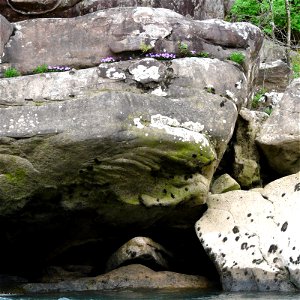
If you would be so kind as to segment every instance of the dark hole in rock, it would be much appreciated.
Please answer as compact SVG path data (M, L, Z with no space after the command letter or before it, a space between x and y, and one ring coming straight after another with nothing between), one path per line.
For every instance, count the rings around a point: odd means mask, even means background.
M65 209L61 204L62 198L61 192L54 189L48 191L40 192L18 213L0 217L1 254L0 259L0 274L23 277L30 282L38 282L42 280L46 270L54 266L66 269L66 266L85 266L91 269L89 276L96 276L104 273L107 261L111 254L126 242L137 236L144 236L152 239L163 246L174 255L170 264L170 271L187 274L200 275L219 283L219 274L203 248L195 232L194 225L207 208L204 206L198 210L192 209L186 214L187 226L172 226L172 222L166 218L159 218L148 226L138 226L134 223L120 226L108 221L105 212L101 215L96 210L81 208L77 211ZM178 207L176 216L176 210L172 209L172 214L175 213L174 220L182 220L178 217L181 213L182 208ZM131 212L126 212L126 206L120 205L119 213L124 213L131 218ZM150 259L148 267L159 270L159 266L154 266ZM144 209L147 214L152 209L144 208L138 209ZM132 263L140 262L133 259ZM153 208L158 211L162 208Z

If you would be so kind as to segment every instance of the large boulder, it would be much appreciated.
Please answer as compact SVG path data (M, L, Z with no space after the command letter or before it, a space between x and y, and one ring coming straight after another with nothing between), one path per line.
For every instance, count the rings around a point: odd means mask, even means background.
M227 291L295 291L300 289L300 259L299 218L298 214L300 207L299 197L300 193L300 172L272 182L263 189L256 191L234 191L210 196L207 202L208 208L204 215L196 224L196 232L204 248L215 264L220 275L223 289Z
M170 52L180 54L179 43L186 44L189 50L193 50L197 52L207 52L214 58L227 59L233 51L246 55L244 65L250 93L252 81L256 72L258 53L263 40L261 31L253 25L246 23L236 23L232 24L221 20L194 21L167 9L157 9L142 7L137 8L118 8L95 12L78 18L59 19L36 19L15 23L15 32L6 45L2 62L14 66L23 73L30 73L37 66L43 64L52 65L65 65L78 68L96 66L103 57L119 55L120 59L126 59L125 54L139 55L144 44L151 46L153 52Z
M286 62L280 60L276 60L276 61L260 63L259 72L255 83L260 87L268 91L274 91L281 92L285 91L285 90L288 85L289 81L289 77L291 76L291 72L289 67Z
M234 154L234 159L232 167L234 177L242 187L247 189L259 186L261 185L262 181L260 162L260 155L255 140L259 133L264 122L268 119L268 115L266 113L257 111L253 111L243 108L240 112L236 125L235 132L233 148Z
M0 210L7 213L17 209L17 202L21 208L37 191L51 187L61 192L63 206L68 209L76 209L82 206L100 209L102 202L98 199L105 199L109 194L113 199L132 205L142 204L147 207L175 205L193 198L192 205L204 203L214 169L221 158L232 135L237 114L236 103L218 95L210 93L205 89L208 85L215 87L216 92L223 94L229 89L236 90L236 101L242 101L246 88L244 74L233 65L220 62L230 77L223 85L219 83L218 71L216 67L218 60L191 58L180 59L170 62L159 62L149 58L143 60L122 62L111 64L101 64L98 70L94 69L27 76L16 78L2 79L0 83L4 90L1 113L2 160L5 166L1 180L3 188L1 192L2 206ZM187 82L197 93L197 97L191 95L186 86ZM194 69L204 74L197 77ZM186 71L181 71L179 66L186 66ZM20 142L20 151L15 147ZM26 151L26 155L21 155L21 151ZM72 192L67 192L72 185Z
M150 266L154 269L167 270L171 267L169 265L172 254L169 252L162 246L151 239L146 237L135 237L127 242L118 249L112 254L107 262L106 267L107 272L117 268L123 265L133 264L138 262L144 265Z
M300 171L300 155L299 151L300 147L300 133L299 128L300 112L299 108L300 96L300 79L295 79L287 89L277 107L273 111L270 117L264 124L259 135L256 140L259 146L263 152L269 164L277 173L285 175L294 173Z
M237 114L237 105L243 101L247 86L243 72L234 64L206 58L183 58L170 61L158 61L151 58L145 58L101 64L98 68L41 74L0 79L1 93L0 124L0 220L1 224L0 233L3 238L3 258L0 262L3 267L10 270L14 267L33 270L33 264L38 269L45 265L58 265L59 258L68 264L94 265L97 260L106 261L111 253L113 240L130 232L136 232L135 237L156 226L163 230L167 228L187 229L192 227L203 211L212 176L233 133ZM103 256L82 255L82 249L89 251L96 245L102 249ZM231 76L221 84L218 64ZM236 94L233 101L219 94L225 94L227 89ZM25 251L17 254L20 247Z
M73 17L85 14L99 10L117 7L132 7L141 6L159 8L165 8L173 10L181 14L197 19L206 19L217 18L224 19L225 16L229 11L235 0L213 0L208 1L198 0L160 0L156 1L150 0L116 0L112 1L102 0L90 0L86 1L76 0L69 1L49 0L10 0L9 5L5 0L0 0L0 6L1 12L11 21L19 21L38 16L43 17Z
M67 280L56 283L31 283L23 285L22 288L25 292L30 293L70 292L79 291L97 291L123 289L175 289L196 289L203 290L215 287L214 283L201 276L181 274L167 271L156 272L142 265L136 265L138 264L121 267L105 274L94 277L88 277L75 280Z
M3 17L0 13L0 62L1 64L2 55L4 48L5 45L8 41L13 31L13 26L7 21L5 17Z

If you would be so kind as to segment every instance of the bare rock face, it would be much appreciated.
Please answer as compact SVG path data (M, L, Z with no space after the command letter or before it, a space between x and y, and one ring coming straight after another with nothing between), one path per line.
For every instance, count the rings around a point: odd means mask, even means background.
M4 48L5 45L9 39L13 31L13 27L6 19L6 18L1 15L0 16L0 62L1 64L2 55Z
M10 65L27 74L32 72L35 67L43 64L52 65L64 65L77 68L89 67L98 65L102 57L119 56L122 60L127 52L133 55L139 55L143 44L151 46L153 52L159 52L180 53L179 43L186 44L189 50L206 53L214 58L227 59L232 52L239 52L245 55L244 67L248 84L248 94L251 95L252 84L258 67L257 60L262 41L262 35L259 29L251 24L243 23L230 23L218 20L200 21L191 20L169 10L164 9L140 8L118 8L95 12L78 18L60 19L37 19L20 22L15 24L15 34L11 36L5 47L2 62L2 69ZM229 89L229 97L234 98Z
M68 280L57 283L32 283L23 285L23 291L31 293L40 293L78 291L95 291L112 290L128 288L139 289L137 288L156 289L181 289L194 288L202 290L208 289L214 287L214 283L210 282L206 278L199 276L182 274L166 271L156 272L142 265L129 265L112 271L108 273L95 277L83 278L75 280Z
M205 19L218 18L223 19L230 9L235 0L215 0L211 1L203 0L160 0L156 1L150 0L115 0L111 1L101 0L90 0L86 1L74 0L69 1L57 0L10 0L8 3L4 0L0 0L0 7L1 11L9 20L14 22L37 17L75 17L100 10L118 7L135 7L140 6L158 8L165 8L173 10L181 14L200 20Z
M299 152L300 146L300 138L299 125L300 113L299 109L300 93L300 79L295 79L287 89L278 105L274 110L268 120L264 124L260 134L257 139L257 143L262 150L270 166L277 172L284 175L296 173L300 170L300 156Z
M288 64L281 60L278 60L270 62L265 62L260 64L258 76L256 80L256 84L261 87L264 87L266 90L271 91L284 92L287 86L288 86L289 78L291 72L289 66L288 68Z
M234 191L217 195L211 195L207 201L208 209L203 216L196 224L196 232L204 248L215 264L220 275L223 289L227 291L300 291L300 259L299 218L298 214L300 207L299 197L300 193L300 172L275 181L258 191Z
M80 260L67 263L93 265L93 261L81 261L78 257L77 248L84 247L90 249L94 244L101 245L105 239L140 230L150 230L155 226L161 228L191 228L202 213L209 189L211 179L233 133L235 122L238 114L237 105L242 102L247 91L247 83L244 73L234 64L212 58L178 58L170 61L159 61L152 58L137 59L101 64L97 68L40 74L0 79L1 92L0 127L0 220L5 226L0 227L1 236L5 237L2 248L4 260L0 259L1 265L11 270L12 261L27 270L27 265L39 267L50 260L52 265L56 265L56 259L74 257ZM219 63L229 78L220 83ZM236 99L231 100L223 96L229 89ZM25 251L15 255L20 246Z
M233 133L237 112L236 105L243 100L246 90L246 81L243 73L232 64L204 58L191 58L177 59L170 62L159 62L150 58L146 59L103 64L97 68L59 73L50 73L5 79L1 79L0 86L3 91L1 115L2 161L5 166L1 180L2 184L1 197L4 202L0 210L4 213L18 209L16 203L22 208L38 190L47 188L61 189L63 206L67 209L78 210L82 205L99 210L103 203L98 199L106 199L107 195L116 200L129 204L150 207L171 206L191 200L190 205L200 205L204 203L213 172L222 156ZM236 93L235 101L207 91L207 86L214 87L216 93L225 94L228 89ZM220 85L217 64L221 64L230 79ZM20 148L27 149L25 157L13 148L20 142ZM203 75L196 78L196 71ZM66 192L72 186L72 193ZM19 201L14 202L16 194ZM80 157L75 158L80 152Z
M266 113L257 111L251 111L245 108L240 111L236 125L234 149L233 176L239 183L243 188L251 188L255 187L260 186L262 180L261 175L260 161L260 157L258 149L255 141L262 127L263 123L267 120L268 116Z
M153 266L157 269L165 270L169 270L169 265L172 254L169 252L162 246L151 239L146 237L135 237L123 245L117 250L111 256L107 262L106 267L107 272L117 268L122 265L126 265L135 263L138 261L139 263Z

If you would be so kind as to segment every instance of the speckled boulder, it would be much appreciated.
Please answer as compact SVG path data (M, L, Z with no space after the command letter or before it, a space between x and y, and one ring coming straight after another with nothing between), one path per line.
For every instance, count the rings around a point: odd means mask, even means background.
M269 184L263 189L256 191L234 191L217 195L211 195L207 201L208 209L203 216L196 224L196 232L204 248L215 264L220 275L223 289L227 291L291 291L300 290L300 241L298 232L300 226L298 213L300 209L300 172L277 180Z
M264 124L259 135L256 140L259 146L262 150L269 164L277 173L285 175L296 173L300 170L300 132L299 128L300 112L300 79L298 78L291 83L284 94L282 99L272 113L268 120Z

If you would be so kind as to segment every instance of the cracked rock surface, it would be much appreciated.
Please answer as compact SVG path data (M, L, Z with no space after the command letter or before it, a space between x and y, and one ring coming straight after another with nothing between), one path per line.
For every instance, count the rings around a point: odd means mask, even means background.
M208 209L203 216L196 224L196 232L203 246L210 257L214 262L220 275L223 289L227 291L269 291L273 290L284 291L294 291L300 289L300 247L298 213L300 209L300 172L277 180L267 185L264 189L245 191L233 191L217 195L211 195L207 201Z

